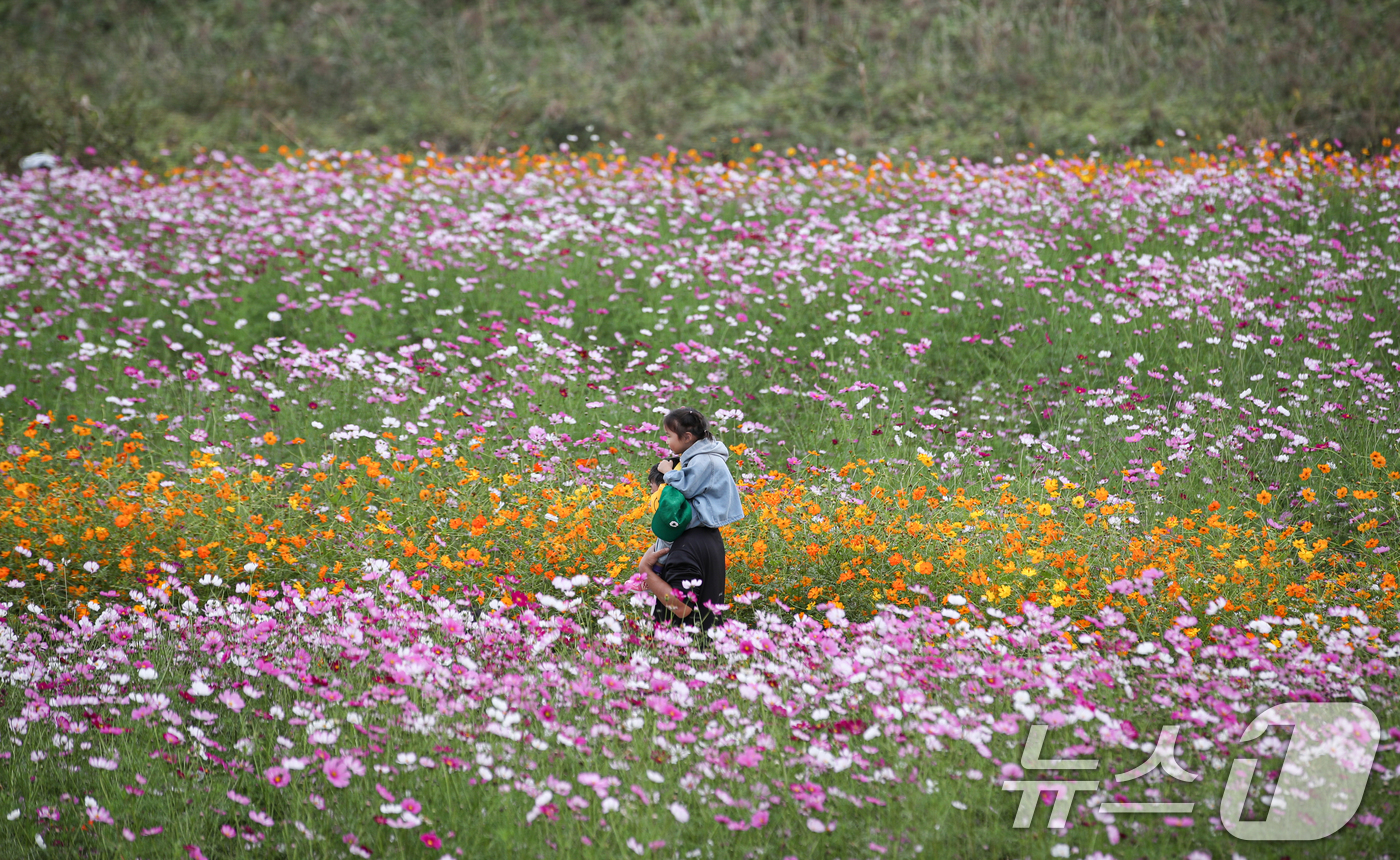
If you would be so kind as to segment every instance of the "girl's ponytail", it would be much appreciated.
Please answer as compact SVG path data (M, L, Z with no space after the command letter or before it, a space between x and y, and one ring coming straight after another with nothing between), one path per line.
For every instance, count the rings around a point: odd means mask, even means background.
M714 440L713 436L709 429L709 425L705 417L698 411L690 408L682 407L673 410L667 414L663 421L663 426L683 438L687 433L691 434L697 439Z

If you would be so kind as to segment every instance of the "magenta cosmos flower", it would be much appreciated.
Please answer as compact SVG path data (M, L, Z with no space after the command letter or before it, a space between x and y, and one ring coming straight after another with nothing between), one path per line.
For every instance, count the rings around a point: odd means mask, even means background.
M334 787L342 788L350 784L351 772L343 758L335 757L326 761L323 767L323 772L327 779Z
M275 787L281 788L287 786L290 781L290 772L285 768L281 766L272 766L264 771L264 775L268 782Z

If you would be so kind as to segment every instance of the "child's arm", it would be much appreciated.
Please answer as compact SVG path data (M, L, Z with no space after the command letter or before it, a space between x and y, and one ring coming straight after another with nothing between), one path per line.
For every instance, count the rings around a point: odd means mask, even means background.
M732 480L727 468L719 458L703 455L693 459L683 467L674 468L664 473L664 481L678 489L688 500L692 499L712 483L720 479L718 472L722 469L724 478Z

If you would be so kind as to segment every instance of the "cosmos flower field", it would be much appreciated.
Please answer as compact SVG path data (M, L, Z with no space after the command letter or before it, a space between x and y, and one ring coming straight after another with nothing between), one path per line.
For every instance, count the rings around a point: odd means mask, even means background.
M897 152L870 160L793 148L723 163L706 152L501 153L492 157L356 152L204 153L183 169L60 170L0 178L0 679L0 843L40 856L733 857L1392 857L1397 816L1400 505L1400 150L1359 158L1317 142L1226 142L1201 153L1176 140L1110 161L1024 152L1002 165ZM729 447L747 517L728 528L728 620L709 635L653 625L635 563L650 541L644 474L661 452L660 415L681 404L706 412ZM1248 812L1266 816L1288 733L1239 740L1256 713L1287 700L1367 702L1385 731L1361 807L1346 828L1318 843L1243 843L1224 831L1217 806L1232 759L1260 759ZM1050 725L1045 757L1097 760L1064 825L1048 827L1049 791L1030 828L1012 828L1019 797L1022 751L1031 724ZM1175 758L1200 781L1114 778L1145 760L1166 725L1181 725ZM1102 802L1195 801L1187 815L1109 815Z

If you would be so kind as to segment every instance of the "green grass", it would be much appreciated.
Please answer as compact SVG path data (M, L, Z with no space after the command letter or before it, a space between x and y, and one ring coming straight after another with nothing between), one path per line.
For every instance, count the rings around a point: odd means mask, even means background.
M484 0L471 3L348 0L332 4L94 0L56 4L14 0L0 6L0 85L8 86L0 132L0 164L9 169L27 152L52 147L90 161L138 156L150 161L163 147L184 158L193 146L391 147L407 151L426 138L454 153L493 152L497 146L603 148L630 133L633 152L662 132L673 142L735 158L753 142L845 147L861 152L947 149L971 157L1009 156L1030 141L1048 152L1147 146L1183 128L1194 140L1275 138L1289 132L1374 148L1400 124L1400 81L1386 57L1396 38L1397 3L1236 0L1159 0L1145 4L1037 2L912 4L883 0L695 0L687 3Z

